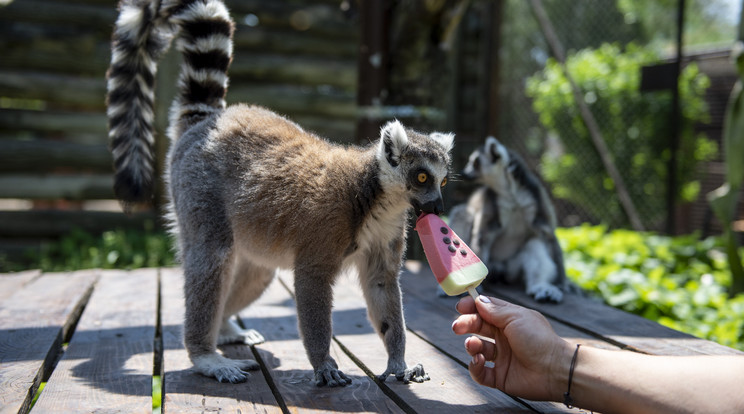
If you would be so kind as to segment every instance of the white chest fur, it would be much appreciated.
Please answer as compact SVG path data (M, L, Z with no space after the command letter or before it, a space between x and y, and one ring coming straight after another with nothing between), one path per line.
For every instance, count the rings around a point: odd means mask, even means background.
M532 224L537 213L537 207L535 199L527 189L519 187L514 182L510 182L506 191L499 191L497 202L500 226L500 230L496 239L491 247L491 257L498 260L505 260L517 252L532 235Z
M357 237L357 243L360 250L365 250L370 246L374 244L388 244L397 238L401 236L406 220L407 214L410 204L404 197L396 197L388 195L379 200L375 206L371 209L369 214L362 224Z

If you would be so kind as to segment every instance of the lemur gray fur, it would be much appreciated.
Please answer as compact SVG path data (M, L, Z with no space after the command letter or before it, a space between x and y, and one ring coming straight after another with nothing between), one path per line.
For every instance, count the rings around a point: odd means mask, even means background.
M242 331L229 318L259 297L272 280L277 268L294 269L299 330L318 385L345 385L351 382L328 353L331 339L332 284L344 268L357 267L371 323L381 338L389 357L381 380L393 374L400 380L421 382L429 378L420 364L410 368L405 361L405 325L398 279L404 251L408 216L412 207L419 211L440 214L444 208L440 188L447 180L454 135L445 133L420 134L392 120L381 129L380 140L366 147L344 147L327 142L285 118L262 107L238 104L226 107L227 70L232 58L233 22L222 0L123 0L112 40L112 60L108 75L109 136L115 164L115 190L124 207L152 199L153 167L153 90L157 61L173 39L185 58L180 72L178 96L171 107L166 178L170 204L168 208L185 277L185 307L184 342L196 371L224 382L244 382L257 362L232 360L217 353L216 345L228 342L258 343L264 339L256 331Z
M489 268L488 282L501 279L509 283L524 282L527 293L539 301L560 302L567 287L562 250L555 235L556 219L553 206L547 192L537 176L531 172L519 155L506 147L493 137L488 137L485 143L471 154L462 174L464 178L474 180L482 184L469 198L466 203L455 206L450 213L450 225L465 241Z

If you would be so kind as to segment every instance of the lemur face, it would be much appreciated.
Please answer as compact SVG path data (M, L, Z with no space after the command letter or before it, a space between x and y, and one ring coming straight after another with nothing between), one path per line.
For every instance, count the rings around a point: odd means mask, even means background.
M509 151L499 141L492 137L488 137L484 145L474 151L470 156L467 164L462 172L462 176L466 179L483 182L482 181L497 179L508 175L508 167L511 161Z
M453 145L454 135L450 134L433 133L425 135L409 129L405 129L395 120L383 127L381 137L381 146L378 155L378 160L383 163L382 170L390 172L389 176L399 180L408 193L410 202L418 214L425 213L442 214L444 207L441 190L447 183L449 171L450 157L449 152Z
M422 213L431 213L439 215L444 211L444 205L441 190L447 184L448 178L448 172L446 166L438 165L435 163L424 162L411 165L408 169L406 180L406 186L410 194L411 203L417 214Z

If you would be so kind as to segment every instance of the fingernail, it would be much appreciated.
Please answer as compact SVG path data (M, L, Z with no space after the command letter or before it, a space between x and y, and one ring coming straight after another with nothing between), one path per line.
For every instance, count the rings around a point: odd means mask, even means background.
M479 295L479 300L484 303L491 303L491 301L487 297L483 295Z
M451 326L451 328L454 332L455 326L456 325L458 321L456 320L454 321L453 322Z

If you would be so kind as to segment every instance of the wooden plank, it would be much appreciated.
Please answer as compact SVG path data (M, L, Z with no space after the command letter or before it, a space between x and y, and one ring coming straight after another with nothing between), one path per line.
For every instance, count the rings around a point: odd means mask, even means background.
M9 174L0 176L0 193L5 198L32 199L66 199L71 200L114 199L113 185L114 179L112 174Z
M263 82L270 82L309 85L329 85L348 90L354 90L356 83L356 69L355 62L341 59L298 57L274 54L263 54L237 53L229 71L231 79L248 78L259 79Z
M457 297L438 297L436 278L427 265L419 261L410 260L406 262L400 279L406 313L407 327L426 340L435 344L443 350L467 365L471 359L464 348L464 336L459 342L451 343L451 324L459 314L454 307L461 298ZM567 340L603 349L618 350L617 346L552 319L547 319L557 334Z
M3 8L3 12L0 16L0 21L22 21L39 23L56 24L63 23L90 28L104 35L111 33L111 26L115 20L117 11L113 3L108 7L92 6L67 2L40 0L25 0L20 2L11 2Z
M71 170L81 170L111 173L113 164L113 160L107 145L103 144L91 145L79 144L55 140L32 140L28 141L14 140L2 140L0 144L0 172L49 172L63 168L67 171Z
M334 47L329 47L329 39L322 37L309 35L307 32L290 29L273 28L265 27L260 24L252 28L246 25L238 25L234 35L235 49L245 53L252 51L263 51L270 50L280 53L294 55L306 55L355 58L358 51L358 42L353 38L348 37L334 39L333 43Z
M317 134L322 137L333 141L348 144L355 144L354 140L355 122L353 121L340 119L332 117L326 117L307 115L291 115L290 119L298 124L307 131Z
M0 303L0 390L0 413L12 413L25 412L39 384L52 367L60 351L62 342L76 321L90 294L98 276L96 271L84 271L73 273L49 273L35 279Z
M15 273L0 274L0 303L27 284L41 275L41 270L29 270Z
M152 385L154 344L157 314L158 276L156 269L141 269L132 272L120 271L107 271L102 274L64 354L55 369L34 408L40 412L50 413L93 412L102 409L109 410L115 407L118 412L135 413L152 413Z
M31 71L3 70L0 74L0 96L27 99L36 99L54 103L56 106L67 105L79 108L103 110L105 106L106 82L105 77L84 77Z
M478 412L508 410L510 412L534 412L532 408L528 407L495 389L480 386L471 379L467 370L457 361L451 358L417 336L409 333L406 342L406 354L408 364L421 363L430 375L432 380L419 384L404 384L392 378L378 385L387 393L393 395L405 411L417 412ZM336 283L334 289L334 335L338 342L362 364L364 370L378 376L384 371L387 365L387 355L381 340L372 329L367 320L365 303L358 284L352 277L342 275ZM291 281L287 279L287 285L291 286ZM547 404L548 412L552 406Z
M90 113L66 111L41 111L6 109L0 110L0 129L19 131L18 130L36 131L68 134L81 133L95 133L100 134L104 138L107 134L107 121L106 114L102 112L96 112Z
M83 57L79 54L71 53L60 50L54 50L16 47L6 51L0 63L0 68L18 70L25 67L37 71L46 71L61 74L84 76L99 76L103 79L110 60L110 43L108 46L103 39L95 45L95 50Z
M74 229L81 229L88 232L97 233L113 229L144 229L147 222L159 224L159 217L153 212L146 212L133 214L129 217L123 213L103 211L72 211L50 210L27 210L23 211L0 211L0 237L58 237L69 233Z
M643 353L663 355L698 355L702 354L721 355L744 354L743 352L706 340L695 337L663 326L653 321L611 307L596 300L571 294L566 295L561 304L538 303L524 293L522 288L511 286L500 286L494 291L488 291L493 295L523 306L537 310L549 318L558 321L594 336L615 344L620 347Z
M162 370L163 394L162 409L164 413L194 412L198 410L205 412L219 411L226 412L257 412L278 413L282 412L267 382L260 372L254 372L247 382L240 384L232 384L220 383L214 379L205 377L190 370L192 366L182 342L182 328L184 311L183 290L183 277L181 269L161 269L161 316L163 349ZM239 359L253 359L253 354L248 346L228 346L221 349L227 357Z
M403 411L386 396L370 377L365 374L341 349L335 342L331 343L331 354L343 372L352 378L352 383L344 387L317 387L314 383L313 370L308 360L298 331L294 299L279 280L275 280L259 300L241 313L241 317L247 327L258 330L268 341L256 347L270 374L277 391L282 395L283 401L289 411L295 413L347 412L364 413L399 413ZM283 281L288 279L287 273L283 273ZM370 339L379 341L373 333Z
M230 88L226 97L229 103L234 102L249 102L264 106L281 113L292 115L302 114L331 117L349 122L354 120L357 114L354 94L346 92L326 91L319 87L307 86L277 85L242 83Z
M337 4L298 4L294 2L253 0L227 0L227 5L235 19L239 21L247 14L255 14L261 26L291 28L300 32L305 33L309 36L316 35L327 36L332 39L342 39L355 40L358 36L357 21L346 18Z

